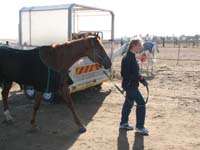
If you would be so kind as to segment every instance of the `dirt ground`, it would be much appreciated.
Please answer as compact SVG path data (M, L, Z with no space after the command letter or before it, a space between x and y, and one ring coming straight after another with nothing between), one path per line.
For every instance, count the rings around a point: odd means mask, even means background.
M131 149L136 150L196 150L200 149L200 77L200 61L179 61L177 65L177 60L164 60L158 59L155 64L154 75L146 77L149 83L150 93L149 101L147 107L146 126L150 132L150 136L143 136L135 134L134 130L127 132L119 129L119 123L121 115L121 109L125 98L116 90L110 82L105 82L102 86L102 91L88 90L74 94L72 96L77 111L87 128L87 132L83 134L79 134L70 112L63 102L59 102L55 104L48 104L43 101L38 113L37 118L37 122L40 128L39 132L29 133L31 115L32 113L33 101L26 98L23 93L19 91L18 85L13 86L12 91L9 96L9 102L10 110L15 119L14 124L10 124L0 123L0 150L89 150L127 150ZM185 48L181 48L180 59L200 59L200 49ZM165 58L176 59L178 55L178 48L160 48L160 53L156 56L159 58ZM130 123L135 124L135 106L130 115ZM119 72L120 57L115 61L114 68L118 74ZM141 86L141 90L144 96L146 96L145 88ZM4 119L3 113L0 113L0 121L2 122ZM120 80L116 79L114 82L120 86ZM1 102L0 108L3 107Z

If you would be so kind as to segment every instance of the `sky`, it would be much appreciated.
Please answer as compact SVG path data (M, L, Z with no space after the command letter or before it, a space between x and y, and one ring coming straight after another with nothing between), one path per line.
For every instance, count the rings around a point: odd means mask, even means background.
M0 19L1 17L0 26L0 39L18 39L19 10L23 7L50 5L65 4L69 4L74 3L88 6L101 8L110 10L114 12L115 16L115 38L127 36L127 37L140 34L144 36L147 34L151 35L164 36L170 36L191 35L200 34L200 16L199 0L5 0L7 1L0 0Z

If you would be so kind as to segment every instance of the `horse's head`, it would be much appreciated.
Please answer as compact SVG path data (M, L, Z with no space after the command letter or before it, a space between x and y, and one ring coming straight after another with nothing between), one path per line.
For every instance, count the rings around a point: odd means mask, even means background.
M111 61L106 52L102 42L101 41L98 37L99 36L92 36L85 38L85 44L88 51L87 52L87 56L93 61L97 63L101 66L104 66L105 70L106 69L110 68L112 64Z

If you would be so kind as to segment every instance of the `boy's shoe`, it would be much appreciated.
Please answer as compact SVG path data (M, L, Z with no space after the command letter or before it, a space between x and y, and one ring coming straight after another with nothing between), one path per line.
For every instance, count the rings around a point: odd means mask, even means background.
M135 132L138 133L145 135L149 135L149 131L145 128L140 128L142 129L136 128L135 127Z
M120 129L131 130L133 130L133 126L127 123L123 123L125 124L120 125Z

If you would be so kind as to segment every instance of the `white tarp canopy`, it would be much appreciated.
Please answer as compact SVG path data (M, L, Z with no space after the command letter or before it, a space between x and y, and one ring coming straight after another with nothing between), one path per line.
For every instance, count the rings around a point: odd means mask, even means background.
M75 4L65 4L63 5L48 6L26 7L22 8L19 12L19 41L20 45L37 46L44 45L48 45L52 43L61 43L67 40L72 40L72 33L78 33L84 31L99 31L103 32L104 39L114 40L114 15L112 11L98 8L91 7Z

